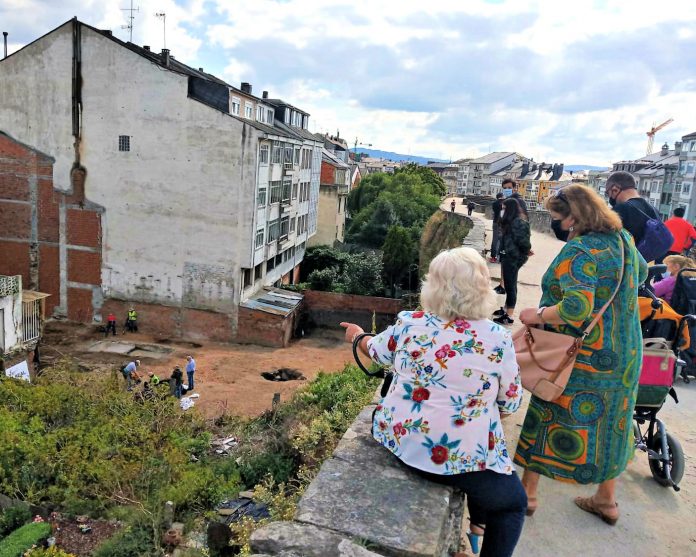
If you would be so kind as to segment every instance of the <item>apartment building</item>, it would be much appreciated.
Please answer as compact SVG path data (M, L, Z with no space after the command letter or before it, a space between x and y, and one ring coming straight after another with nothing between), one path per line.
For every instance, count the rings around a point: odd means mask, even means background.
M29 181L37 187L29 192L11 187L13 173L0 169L0 219L18 221L17 231L0 232L0 260L11 261L22 269L0 269L5 274L22 274L25 281L34 267L39 276L45 275L53 313L88 322L101 320L108 310L122 311L128 304L137 303L145 322L166 332L224 340L235 339L239 303L268 286L294 280L307 243L316 230L322 143L308 131L309 114L281 100L254 97L250 83L235 87L214 76L181 63L166 48L159 53L118 39L74 18L0 61L0 128L7 157L30 157L24 151L41 153L45 159ZM50 178L49 194L41 193ZM49 177L43 174L47 165L52 165Z

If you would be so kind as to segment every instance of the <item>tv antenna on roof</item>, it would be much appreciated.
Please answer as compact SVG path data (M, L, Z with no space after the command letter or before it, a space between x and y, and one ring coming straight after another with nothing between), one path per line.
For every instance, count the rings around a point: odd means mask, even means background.
M139 7L137 8L133 8L133 0L131 0L130 4L130 8L122 8L121 11L127 11L131 14L127 16L129 23L120 27L123 29L129 29L129 42L132 42L133 25L134 17L133 13L139 11Z
M154 15L159 18L162 18L163 22L163 48L166 49L166 13L164 12L159 12Z

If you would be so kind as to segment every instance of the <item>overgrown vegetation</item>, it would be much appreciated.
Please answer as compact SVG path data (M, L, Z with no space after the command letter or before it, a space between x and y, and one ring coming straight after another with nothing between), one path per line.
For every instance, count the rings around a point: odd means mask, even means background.
M51 533L51 528L50 524L44 522L28 523L15 530L0 542L0 557L22 557L25 552L49 537Z
M431 261L441 250L454 248L462 245L462 241L467 235L470 229L470 224L465 220L444 212L436 212L428 221L423 231L420 243L420 266L422 273L426 272Z
M0 513L0 540L16 529L30 521L32 517L28 505L20 505L8 508Z
M267 502L273 519L289 519L302 492L359 411L369 402L378 383L350 365L341 373L323 374L297 391L290 401L252 420L223 416L215 426L203 422L194 412L182 413L171 396L139 403L123 390L117 376L106 378L72 371L66 363L44 373L36 385L0 378L0 492L29 502L57 505L63 512L118 518L125 526L94 553L98 557L124 557L159 555L164 502L170 499L176 503L177 520L185 521L213 510L223 499L236 497L240 490L254 488L261 500ZM231 458L221 458L210 454L211 428L220 435L236 435L241 443ZM237 544L243 552L249 535L259 524L247 521L236 526ZM9 531L28 518L26 509L0 519Z

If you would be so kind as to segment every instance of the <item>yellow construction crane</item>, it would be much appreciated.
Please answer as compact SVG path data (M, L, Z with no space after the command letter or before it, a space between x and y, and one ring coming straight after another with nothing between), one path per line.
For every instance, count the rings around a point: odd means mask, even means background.
M649 155L652 153L654 137L657 132L665 127L674 121L671 117L668 120L657 126L653 123L653 126L651 130L647 132L648 140L647 150L646 154Z

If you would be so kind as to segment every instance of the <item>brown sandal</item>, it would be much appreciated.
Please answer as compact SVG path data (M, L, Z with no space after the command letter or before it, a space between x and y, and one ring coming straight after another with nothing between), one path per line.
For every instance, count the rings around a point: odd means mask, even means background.
M538 505L536 496L528 496L528 503L526 512L526 516L530 517L534 514L537 509Z
M618 509L618 503L610 504L597 504L592 497L582 498L584 497L576 497L574 501L577 506L584 511L598 516L606 523L613 526L616 524L619 518ZM616 511L616 516L610 515L611 511Z

